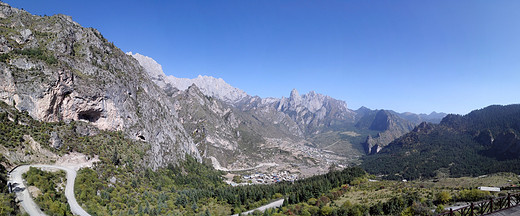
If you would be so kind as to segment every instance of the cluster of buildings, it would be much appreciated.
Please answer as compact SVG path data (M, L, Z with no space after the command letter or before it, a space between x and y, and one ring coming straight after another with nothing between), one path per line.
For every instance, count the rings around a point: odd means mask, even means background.
M286 181L293 182L298 179L298 175L288 173L287 171L282 171L284 172L267 174L261 173L257 173L250 175L246 175L242 176L241 181L241 183L238 183L228 180L227 183L233 186L245 185L260 184L271 184L279 182Z
M282 171L284 172L267 174L261 173L256 173L253 175L245 175L242 177L244 182L250 183L253 184L270 184L284 181L288 181L293 182L297 179L297 175L288 173L287 171Z

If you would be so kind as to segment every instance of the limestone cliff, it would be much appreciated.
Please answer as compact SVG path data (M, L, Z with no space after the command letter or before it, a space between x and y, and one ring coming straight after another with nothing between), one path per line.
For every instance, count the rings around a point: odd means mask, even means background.
M191 137L185 132L182 124L178 121L173 99L167 96L162 89L152 82L137 61L109 42L95 29L82 27L67 16L62 15L48 16L34 16L25 11L13 8L4 3L0 3L0 100L15 106L18 110L26 111L34 118L45 121L88 121L100 129L111 130L120 130L130 137L148 142L152 146L147 165L153 168L161 167L179 160L187 153L201 159Z

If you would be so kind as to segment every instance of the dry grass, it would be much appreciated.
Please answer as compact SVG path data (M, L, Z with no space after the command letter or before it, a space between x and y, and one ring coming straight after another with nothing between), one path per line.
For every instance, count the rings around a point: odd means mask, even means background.
M353 204L358 204L371 205L380 202L384 202L395 196L397 196L406 192L418 192L425 198L434 199L434 195L441 191L448 191L453 195L457 194L459 190L475 188L482 186L501 187L520 184L520 176L512 173L499 173L478 177L444 178L436 180L408 181L409 182L395 181L386 181L366 182L356 186L351 186L348 191L339 199L334 202L339 206L348 201Z

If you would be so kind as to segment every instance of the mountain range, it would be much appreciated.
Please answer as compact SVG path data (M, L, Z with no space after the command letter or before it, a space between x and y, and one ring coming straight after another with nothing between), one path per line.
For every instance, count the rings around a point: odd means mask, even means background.
M422 121L437 122L446 114L436 112L429 115L396 112L389 110L373 110L363 107L357 110L349 109L346 102L311 91L302 95L295 89L285 98L264 98L249 95L243 91L228 84L224 80L207 76L199 76L193 79L181 78L165 75L161 66L151 58L137 53L125 53L104 38L100 32L92 28L84 28L65 15L45 16L36 16L3 3L0 15L5 20L1 25L0 49L1 53L0 100L38 120L46 122L63 122L67 124L78 121L85 122L102 130L121 131L126 137L151 145L142 165L155 169L176 163L187 155L226 170L248 169L265 165L265 168L296 171L309 170L308 175L327 171L329 166L356 164L363 155L376 153L393 140L408 132Z
M17 191L27 183L30 189L22 192L34 194L38 206L49 215L72 215L64 200L72 200L63 187L66 175L30 168L20 181L14 181L10 171L24 164L54 164L75 167L74 179L67 173L67 183L74 183L73 195L84 210L93 215L132 215L136 214L165 215L224 215L239 214L267 203L284 205L263 214L341 215L354 214L430 214L435 204L438 211L444 208L438 201L435 186L424 192L422 183L410 182L411 187L385 191L381 185L402 185L401 180L427 179L453 181L445 177L474 176L503 172L520 173L520 104L494 105L460 115L433 112L429 114L399 113L391 110L366 108L351 109L346 102L314 91L301 93L294 89L282 98L264 98L252 95L227 83L223 79L200 75L192 79L166 75L160 64L150 57L130 52L125 53L108 40L96 29L83 27L65 15L37 16L0 2L0 186L1 212L12 215L24 213L17 210L26 208L10 190L13 185ZM384 193L383 199L361 198L362 203L350 203L347 199L358 194L377 191ZM373 183L379 186L366 188L365 182L374 175L378 178L400 180L392 183L381 181ZM456 197L461 202L460 195L477 190L461 190ZM248 185L234 186L246 179ZM340 200L345 201L342 205L332 205ZM457 191L465 186L457 185Z
M226 83L221 79L205 76L199 76L193 79L181 78L165 75L160 64L151 58L137 53L128 52L127 54L136 58L152 80L178 102L177 109L184 127L196 142L203 157L215 159L222 165L231 168L244 168L244 165L253 166L261 162L278 161L276 157L267 155L258 148L287 148L289 152L298 151L306 147L316 151L326 151L321 154L335 154L341 156L325 163L350 163L366 153L375 153L394 139L411 130L416 125L423 121L438 122L446 115L442 113L423 114L399 113L389 110L373 110L363 107L357 110L350 110L345 102L312 91L302 95L294 88L288 97L276 98L263 98L248 95L243 91Z

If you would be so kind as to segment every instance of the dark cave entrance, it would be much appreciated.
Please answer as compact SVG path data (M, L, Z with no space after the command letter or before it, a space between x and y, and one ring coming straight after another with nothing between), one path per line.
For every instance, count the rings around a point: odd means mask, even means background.
M78 113L78 119L82 120L86 120L90 122L96 122L101 116L101 111L92 110L88 110L86 111L82 111Z

